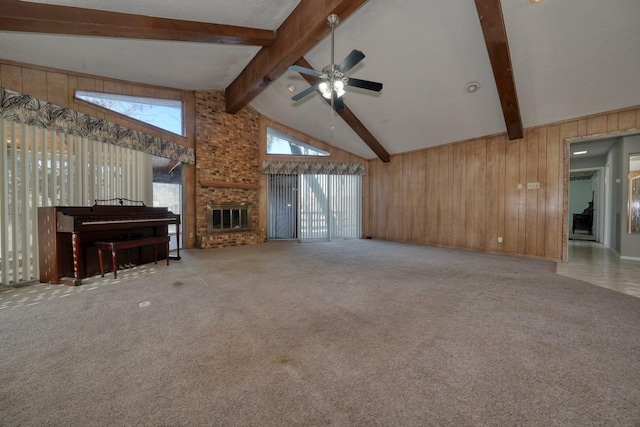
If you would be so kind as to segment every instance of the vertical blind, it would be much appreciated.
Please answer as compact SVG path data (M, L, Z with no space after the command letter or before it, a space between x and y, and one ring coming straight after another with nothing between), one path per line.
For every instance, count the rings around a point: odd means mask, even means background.
M273 174L269 176L268 197L268 230L270 239L297 239L302 240L321 239L360 238L362 230L362 180L360 175L331 175L321 174L277 175Z
M94 204L95 199L105 199L120 197L151 202L152 190L151 156L138 151L8 121L0 120L0 140L4 147L0 152L0 168L3 172L0 188L0 283L7 285L38 279L38 260L37 207L62 205L73 206L88 206Z
M362 238L362 176L358 175L328 175L328 184L331 195L329 205L331 214L329 218L330 238L334 239Z
M329 239L330 213L330 206L329 206L331 190L328 185L328 175L299 175L300 185L299 213L300 219L299 240L322 239Z
M271 240L284 240L297 239L297 227L298 197L297 193L298 189L298 176L291 174L270 174L268 177L268 235Z

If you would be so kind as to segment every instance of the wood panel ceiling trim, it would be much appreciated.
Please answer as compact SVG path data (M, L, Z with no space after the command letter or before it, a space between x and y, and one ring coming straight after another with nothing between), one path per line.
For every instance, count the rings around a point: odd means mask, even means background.
M382 145L348 107L345 102L343 110L337 112L340 116L383 162L390 162L390 155ZM312 86L316 84L319 79L315 77L301 73L299 74ZM296 65L313 69L310 63L304 58L300 58L296 63ZM331 100L322 97L327 102L331 107Z
M335 13L343 21L367 0L302 0L277 31L277 37L274 43L261 49L235 80L226 89L226 109L228 113L234 114L247 105L274 81L284 74L288 68L306 53L331 31L326 22L327 16Z
M523 138L523 129L517 96L506 31L500 0L475 0L477 10L489 56L502 108L509 140L519 139Z
M277 38L274 31L226 25L179 20L80 8L10 0L0 0L0 30L22 32L127 38L214 43L267 46Z

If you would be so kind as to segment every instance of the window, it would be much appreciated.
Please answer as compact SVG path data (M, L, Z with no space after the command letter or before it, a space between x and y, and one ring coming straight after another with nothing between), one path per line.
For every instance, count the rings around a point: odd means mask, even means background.
M160 157L154 156L152 161L153 167L153 207L167 207L172 213L182 215L182 173L181 162ZM170 250L174 250L178 247L183 248L182 243L171 237L170 244ZM168 232L170 236L176 236L177 232L175 223L168 226ZM184 235L182 225L183 220L180 225L180 235L182 239Z
M75 91L76 98L98 106L132 118L184 137L182 101L176 100L114 94L83 91Z
M312 156L316 156L325 157L330 156L330 153L312 145L299 141L291 136L268 127L267 130L267 154L276 155Z
M116 197L147 201L151 190L150 176L151 155L129 149L13 122L0 119L0 171L3 175L0 181L0 284L7 285L32 281L39 277L38 243L38 222L37 209L41 206L92 206L96 199L108 199Z

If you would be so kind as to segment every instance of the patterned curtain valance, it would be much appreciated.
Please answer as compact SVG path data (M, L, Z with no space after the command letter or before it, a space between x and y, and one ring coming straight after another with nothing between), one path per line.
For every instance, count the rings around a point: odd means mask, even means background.
M296 162L290 161L286 162L280 161L263 161L261 171L264 174L315 174L338 175L365 175L365 165L361 163L346 163L324 162Z
M50 130L83 137L92 140L124 147L150 154L191 164L196 163L193 149L171 142L100 119L26 95L22 94L0 87L0 118Z

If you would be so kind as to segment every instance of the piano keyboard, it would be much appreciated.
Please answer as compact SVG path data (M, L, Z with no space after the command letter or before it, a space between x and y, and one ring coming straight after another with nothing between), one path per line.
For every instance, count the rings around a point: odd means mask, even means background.
M175 221L175 218L147 218L145 219L134 219L112 220L90 221L83 221L81 225L88 225L109 224L123 223L142 222L149 222L164 221L166 222Z

